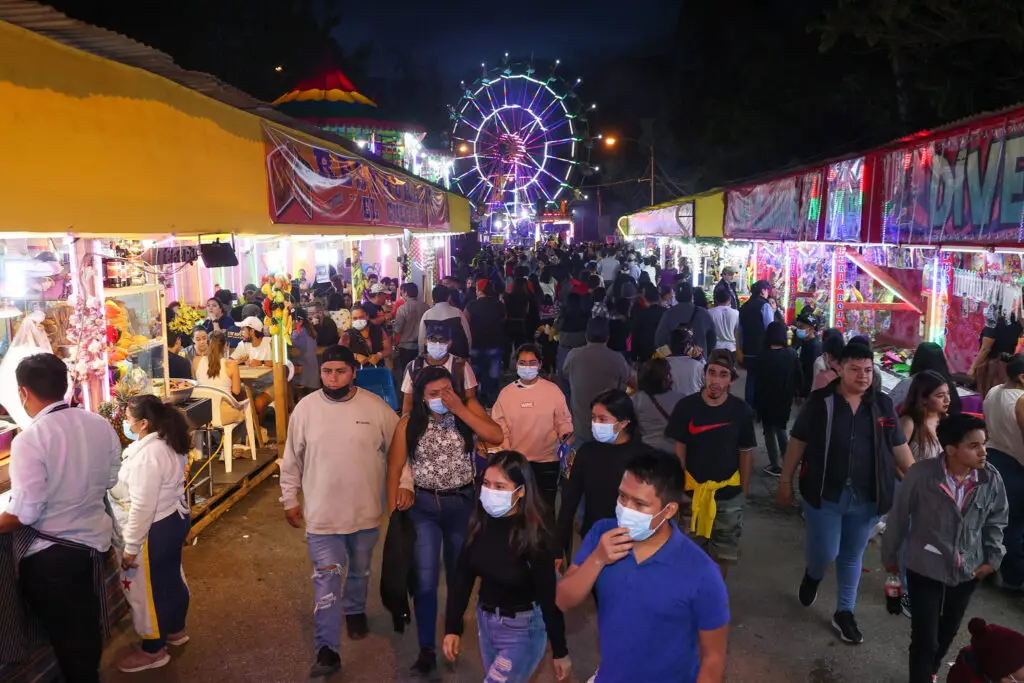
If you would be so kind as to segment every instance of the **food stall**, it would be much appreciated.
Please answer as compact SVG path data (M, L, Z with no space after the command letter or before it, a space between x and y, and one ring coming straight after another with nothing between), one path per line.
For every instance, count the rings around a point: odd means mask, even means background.
M73 20L48 7L32 4L29 13L15 1L0 9L0 126L9 132L4 151L11 163L0 164L4 211L0 219L0 269L4 270L0 295L0 350L5 356L19 328L39 327L38 345L66 358L77 388L75 396L87 410L109 411L132 390L152 390L168 398L186 388L169 382L167 367L165 306L169 296L199 306L215 285L244 285L239 269L218 269L205 292L197 245L234 236L265 237L342 235L348 237L402 236L405 230L431 235L469 230L469 209L466 200L366 161L335 137L297 130L302 127L213 78L178 68L170 59L127 38ZM199 513L193 515L193 536L275 470L276 449L263 449L256 464L237 467L232 477L211 463L210 443L199 443L201 471L209 475ZM13 682L54 679L53 653L41 646L41 635L13 621L14 611L0 612L0 631L19 633L18 643L0 643L0 679ZM0 587L10 595L14 581L10 547L0 549ZM123 605L118 577L112 570L108 584L111 601ZM326 220L313 208L340 207L352 211ZM154 248L178 253L162 261L142 256ZM310 188L330 184L337 206ZM10 487L0 462L0 493ZM278 403L278 420L286 420L286 402ZM0 425L0 444L12 432ZM93 46L103 54L88 54L81 46ZM285 431L279 428L279 448L283 448ZM329 172L317 160L330 158Z

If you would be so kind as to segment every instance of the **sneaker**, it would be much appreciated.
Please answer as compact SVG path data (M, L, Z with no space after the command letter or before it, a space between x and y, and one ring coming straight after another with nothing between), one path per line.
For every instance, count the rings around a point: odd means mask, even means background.
M172 660L165 647L156 653L148 653L144 651L139 647L132 647L117 663L118 670L125 673L131 673L160 668L166 665Z
M859 644L863 642L863 636L858 627L853 612L846 610L834 613L832 625L840 635L841 639L845 642L853 644Z
M323 646L318 651L315 662L312 666L310 672L310 677L327 677L332 675L341 669L341 662L339 654L327 646Z
M173 646L181 646L189 642L190 638L186 629L182 629L181 632L170 634L166 637L166 644Z
M781 467L776 465L768 465L761 470L761 474L765 476L776 477L776 478L781 477L782 471Z
M416 662L412 665L411 670L413 674L429 675L437 669L436 653L433 648L421 648Z
M811 577L805 572L799 588L798 595L800 603L805 607L809 607L814 604L817 596L818 587L821 580L816 580Z
M911 606L908 593L904 593L901 598L901 610L903 615L908 618L911 618Z
M360 640L366 637L369 632L367 621L365 613L345 615L346 625L346 629L348 636L351 640Z

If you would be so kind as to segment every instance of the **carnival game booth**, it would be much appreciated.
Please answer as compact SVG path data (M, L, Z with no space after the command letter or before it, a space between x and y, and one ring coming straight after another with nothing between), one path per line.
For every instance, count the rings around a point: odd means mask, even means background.
M676 273L690 272L693 286L713 287L714 282L705 285L704 275L713 257L712 252L721 246L723 203L723 190L713 190L704 193L681 198L647 209L620 217L617 224L619 233L643 255L656 257L662 269L662 281L657 284L671 284Z
M1000 113L982 116L937 130L919 133L877 152L876 205L872 223L872 240L919 249L928 265L925 287L933 313L926 337L943 345L952 373L966 373L977 354L987 311L995 318L1019 317L1022 279L1021 252L1024 245L1024 201L1020 200L1024 179L1017 162L1024 154L1024 108L1018 106Z

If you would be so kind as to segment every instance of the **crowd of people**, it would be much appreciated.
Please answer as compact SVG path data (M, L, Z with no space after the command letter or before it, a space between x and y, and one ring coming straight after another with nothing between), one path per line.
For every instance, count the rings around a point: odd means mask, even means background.
M767 281L754 282L741 306L734 270L724 268L710 301L686 268L677 272L624 247L552 243L528 250L489 247L469 262L458 261L425 303L416 284L367 275L366 293L355 302L342 274L295 312L295 380L304 388L292 414L279 478L286 523L304 531L313 571L314 676L328 676L341 669L342 627L352 641L368 636L367 589L383 520L388 519L381 570L382 596L398 631L414 620L420 650L411 672L433 676L440 656L458 660L472 591L477 584L477 639L487 681L529 681L549 649L558 681L573 674L563 614L594 598L602 656L595 683L724 680L730 614L726 576L742 557L744 518L760 424L769 463L759 474L778 480L778 503L790 510L799 498L805 526L805 569L795 597L809 608L830 565L835 565L837 587L832 625L846 644L865 640L855 615L863 558L872 534L882 531L882 563L901 583L901 611L910 617L909 681L934 681L979 582L1000 571L1007 589L1024 581L1024 354L1003 363L1005 378L985 396L984 419L963 412L940 348L921 345L906 385L883 394L869 340L826 329L811 309L785 322ZM0 518L0 531L34 530L22 585L47 627L67 680L94 682L100 644L98 603L91 586L91 561L111 546L110 505L125 579L155 597L143 604L130 601L141 644L118 663L123 672L156 668L168 662L167 648L184 644L188 595L179 563L189 512L182 502L187 430L177 411L147 397L132 401L123 430L138 441L122 455L113 431L97 416L65 407L66 376L48 355L24 360L17 379L34 424L14 443L11 506ZM208 317L182 351L196 380L239 393L239 365L268 363L254 288L234 307L216 296L208 302ZM950 681L1024 681L1024 651L1020 634L973 619L972 646L958 656ZM389 368L397 397L357 386L358 374ZM74 479L39 477L44 466L68 467ZM733 391L742 366L746 373L743 397ZM447 588L444 606L439 591L442 561Z

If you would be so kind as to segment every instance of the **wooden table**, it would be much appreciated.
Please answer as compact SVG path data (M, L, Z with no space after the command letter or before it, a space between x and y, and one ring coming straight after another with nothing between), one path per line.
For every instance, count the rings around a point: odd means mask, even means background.
M239 364L239 372L241 381L246 395L250 402L250 409L252 412L256 427L255 431L257 444L260 447L265 447L259 415L256 413L252 385L256 381L261 379L273 371L272 367L262 366L253 367L243 364Z

